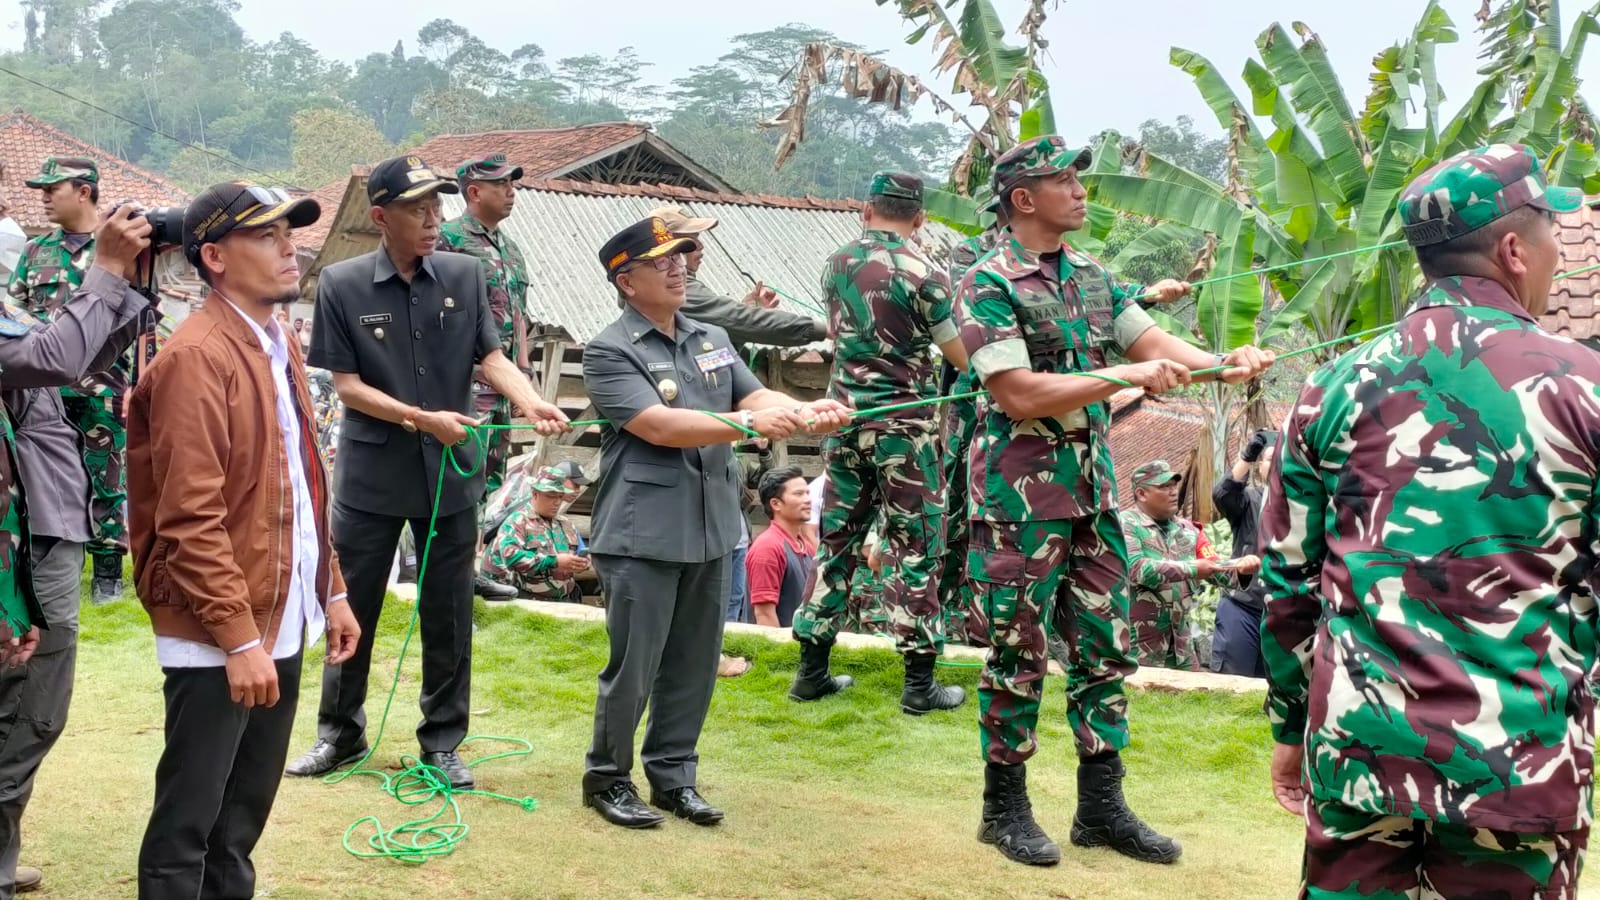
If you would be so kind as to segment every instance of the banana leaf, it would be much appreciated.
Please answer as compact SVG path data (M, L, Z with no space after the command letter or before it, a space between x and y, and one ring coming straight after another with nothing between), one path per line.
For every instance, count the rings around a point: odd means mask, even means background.
M1286 85L1296 110L1307 119L1322 148L1329 171L1340 192L1337 200L1342 203L1356 202L1365 186L1364 152L1355 140L1358 130L1353 113L1319 39L1312 34L1299 49L1280 25L1273 25L1258 38L1257 43L1263 62L1279 84Z
M1206 277L1240 276L1200 287L1197 304L1199 335L1202 342L1213 352L1225 352L1253 342L1263 303L1262 285L1259 276L1243 274L1251 270L1255 259L1254 246L1257 225L1253 219L1241 218L1234 227L1227 230L1221 238L1216 255L1217 264Z
M1119 211L1174 222L1217 234L1224 234L1237 227L1244 213L1232 200L1187 186L1128 175L1112 174L1089 174L1083 179L1091 200Z
M924 189L924 208L929 218L942 223L960 232L971 235L981 233L978 203L973 198L962 196L951 191L932 187Z

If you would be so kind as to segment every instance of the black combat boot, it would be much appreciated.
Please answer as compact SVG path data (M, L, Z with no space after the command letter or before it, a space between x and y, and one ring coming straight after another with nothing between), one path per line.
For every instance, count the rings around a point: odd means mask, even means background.
M1179 842L1156 833L1133 813L1127 805L1120 785L1125 773L1119 756L1114 751L1099 756L1080 759L1077 776L1079 800L1071 831L1072 844L1082 847L1107 847L1137 860L1158 863L1174 863L1180 858L1182 850Z
M978 837L980 842L996 846L1004 856L1015 861L1031 865L1047 866L1057 864L1060 859L1060 848L1040 827L1033 817L1031 803L1027 794L1025 765L999 765L990 762L986 765L982 816Z
M901 703L903 712L912 715L923 715L930 711L955 709L966 700L963 688L939 685L934 678L935 655L923 654L910 654L905 657L905 680Z
M854 680L849 676L830 676L829 665L832 643L815 643L803 640L799 642L801 657L795 680L788 695L791 699L803 702L817 700L850 687Z
M120 557L92 555L92 567L91 600L94 605L102 605L118 601L123 597L124 593L122 561Z

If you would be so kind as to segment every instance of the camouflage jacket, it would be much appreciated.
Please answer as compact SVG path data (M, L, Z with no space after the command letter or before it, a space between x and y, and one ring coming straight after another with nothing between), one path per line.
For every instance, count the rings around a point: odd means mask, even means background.
M1200 531L1194 524L1175 518L1161 524L1137 507L1120 511L1120 519L1129 557L1130 586L1135 594L1159 605L1187 609L1203 585L1197 572ZM1221 587L1228 587L1230 580L1229 574L1219 572L1207 580Z
M469 212L445 223L440 227L437 249L468 254L480 258L485 266L489 306L501 335L502 350L514 363L518 361L518 325L526 315L525 297L529 284L527 266L519 247L506 231L498 228L491 231Z
M951 250L950 279L952 286L959 286L966 274L981 259L995 248L1004 230L994 227L964 241Z
M17 460L15 436L9 414L0 406L0 615L14 634L24 634L31 625L49 628L34 591L29 551L31 540L24 492Z
M1143 292L1142 286L1116 283L1096 260L1063 245L1059 254L1035 254L1010 237L971 269L960 286L957 313L961 337L980 383L999 372L1022 368L1045 373L1069 373L1104 368L1108 347L1125 351L1154 322L1132 299ZM987 398L979 398L978 427L969 462L970 516L993 523L1073 519L1117 507L1109 440L1110 404L1098 403L1057 418L1013 421Z
M1590 815L1595 701L1585 679L1596 663L1596 566L1600 539L1600 356L1567 339L1547 334L1500 285L1479 278L1452 278L1430 283L1395 329L1312 373L1287 423L1262 516L1263 580L1268 597L1261 644L1269 675L1269 715L1278 743L1306 743L1306 771L1313 797L1364 811L1526 833L1564 832L1588 826Z
M557 553L577 553L582 541L575 527L564 515L549 521L536 514L532 501L523 504L507 518L484 553L483 572L491 577L504 577L514 580L538 599L565 601L578 599L579 591L575 579L554 577Z
M957 337L952 311L952 292L945 272L932 264L921 252L891 231L869 230L829 258L821 286L829 312L829 332L836 345L829 397L859 409L927 399L938 396L938 376L930 345ZM885 428L893 420L935 423L939 414L930 406L897 411L886 418L862 420L860 428Z
M93 235L68 235L59 227L49 233L30 240L21 255L8 287L9 295L35 315L46 320L69 300L75 290L82 284L84 276L93 262L95 244Z

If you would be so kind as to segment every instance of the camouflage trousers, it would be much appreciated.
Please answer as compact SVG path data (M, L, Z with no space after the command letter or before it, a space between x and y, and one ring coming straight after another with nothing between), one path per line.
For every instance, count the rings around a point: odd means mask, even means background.
M1080 757L1125 749L1129 740L1124 679L1138 669L1129 649L1127 582L1128 559L1117 512L1111 511L1072 520L1007 523L972 521L967 571L989 623L990 651L978 687L982 750L986 761L1008 765L1023 763L1037 751L1037 721L1049 655L1047 632L1059 639L1067 681L1067 716Z
M1568 900L1575 897L1589 830L1550 834L1524 834L1363 812L1335 803L1307 801L1307 832L1300 898L1362 898L1366 900L1431 900L1435 898L1506 898L1512 900Z
M1141 592L1136 592L1130 606L1129 620L1133 650L1138 662L1143 665L1190 671L1198 670L1198 661L1191 643L1188 613L1188 607L1161 601Z
M935 575L943 552L940 522L944 510L938 434L932 423L896 422L893 430L857 428L830 437L824 445L827 464L820 532L819 573L826 590L806 603L794 617L793 632L798 640L826 643L833 641L849 602L850 587L859 568L866 568L860 552L869 526L882 507L884 550L883 602L898 650L903 654L939 653L945 643Z
M944 476L947 494L944 528L945 551L939 581L939 597L945 617L946 638L977 646L988 646L988 623L965 574L969 534L968 487L968 459L976 428L976 405L974 399L951 401L946 408L944 427ZM968 392L973 388L964 375L953 389L953 393Z
M849 602L845 611L838 620L837 631L861 634L888 634L890 618L883 602L883 580L865 565L860 565L852 578Z
M484 513L489 498L505 481L510 445L510 431L502 429L491 429L485 433L484 464L485 468L486 488L477 505L478 526L481 533L486 524ZM492 392L485 392L485 385L475 384L474 409L478 416L489 415L488 425L510 425L512 420L510 401Z
M536 600L551 602L581 602L582 596L576 580L571 578L562 579L547 575L536 575L491 564L486 551L479 567L479 573L502 584L515 587L522 596Z
M122 419L124 396L108 392L92 395L70 388L62 391L66 416L84 437L83 457L91 487L91 521L92 537L86 548L88 555L100 565L114 565L120 573L122 557L127 551L124 511L126 497L125 462L126 430Z

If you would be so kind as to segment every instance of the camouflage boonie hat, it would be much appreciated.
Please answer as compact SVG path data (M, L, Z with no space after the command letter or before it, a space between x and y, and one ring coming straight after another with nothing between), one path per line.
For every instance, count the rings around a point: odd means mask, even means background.
M488 156L463 161L456 169L456 177L458 181L496 181L521 179L523 172L522 167L510 165L504 153L496 153Z
M992 172L992 184L997 203L1007 190L1024 178L1058 173L1074 167L1080 172L1088 167L1093 160L1089 147L1073 148L1060 136L1043 136L1021 143L1004 153L995 161Z
M1147 487L1162 486L1182 479L1182 475L1174 471L1167 461L1158 459L1146 463L1140 466L1133 472L1131 480L1132 485L1135 489Z
M1530 206L1552 212L1571 212L1582 206L1583 195L1580 189L1550 186L1533 150L1520 144L1495 144L1460 153L1433 166L1408 185L1399 199L1398 211L1407 240L1414 247L1433 245L1462 237L1522 207Z
M546 466L539 470L532 481L531 490L535 492L548 493L567 493L564 475L557 466Z
M24 183L31 188L41 188L72 179L80 179L90 183L98 183L98 167L94 160L83 158L59 157L49 157L44 161L39 174Z
M880 171L874 175L870 183L868 193L869 197L883 197L908 200L919 203L923 202L923 183L921 179L909 174L885 171Z

